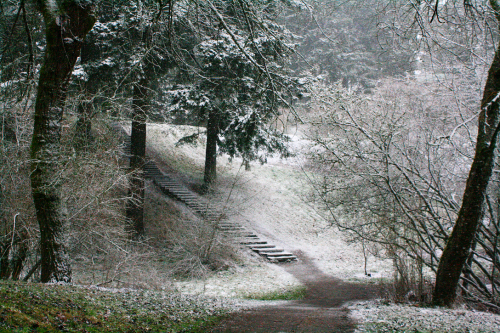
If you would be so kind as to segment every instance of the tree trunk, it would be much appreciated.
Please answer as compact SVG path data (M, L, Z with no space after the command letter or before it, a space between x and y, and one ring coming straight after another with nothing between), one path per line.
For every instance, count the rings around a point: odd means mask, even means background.
M10 276L10 264L9 260L10 250L10 242L6 236L2 236L0 240L0 279L8 279Z
M21 236L16 239L17 250L14 254L10 264L12 271L11 276L13 280L19 280L20 275L24 267L24 264L27 258L29 249L28 244L28 236L25 230L21 235Z
M9 262L10 246L10 242L8 238L8 233L4 230L5 235L0 235L0 279L7 279L10 274L9 271ZM1 182L0 184L0 224L6 226L8 225L6 215L3 208L3 190Z
M212 109L209 113L209 116L207 124L207 133L206 154L205 165L204 178L205 186L208 188L215 182L217 174L216 172L217 156L217 146L219 127L219 114L216 109Z
M471 277L472 272L471 268L473 263L474 256L474 252L477 244L477 240L475 236L467 261L466 262L465 270L464 268L463 272L464 276L464 280L462 283L462 296L467 296L468 292L469 285L469 281Z
M34 130L31 147L31 184L37 218L40 228L41 276L41 282L71 281L71 272L64 244L63 221L60 193L60 182L58 178L60 165L61 151L60 143L61 135L61 124L63 113L63 105L66 95L67 86L83 40L95 22L93 1L74 1L61 2L45 1L39 1L46 27L46 48L43 65L40 72L35 109Z
M75 148L84 150L89 147L92 142L92 129L93 105L94 103L91 97L94 93L96 89L94 88L97 82L92 82L90 78L87 78L84 83L83 81L81 95L84 97L79 101L78 110L78 119L75 125L74 144ZM92 54L98 53L87 40L82 45L80 56L80 64L83 65L87 64L91 58Z
M129 193L129 199L126 212L131 223L130 232L134 238L140 237L144 235L144 189L145 185L144 176L144 167L146 155L146 111L148 100L148 91L146 86L147 82L144 78L134 87L132 107L133 109L131 139L131 150L130 165L131 179Z
M473 241L484 212L487 187L493 172L495 157L495 149L497 145L499 129L500 75L500 44L498 45L494 59L490 68L482 99L477 142L475 155L467 181L460 211L451 235L447 242L439 263L433 295L433 304L440 306L451 306L455 301L457 289L460 277L470 253ZM499 7L497 1L491 0L490 3L497 13L497 19L500 23Z

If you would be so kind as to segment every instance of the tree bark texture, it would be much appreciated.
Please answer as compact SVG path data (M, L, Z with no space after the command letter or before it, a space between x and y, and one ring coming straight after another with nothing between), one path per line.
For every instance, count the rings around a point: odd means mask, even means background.
M145 194L144 189L145 185L144 174L144 166L146 158L146 138L147 134L146 123L146 112L148 104L148 97L147 80L143 79L134 87L133 96L133 110L131 136L131 146L130 171L132 176L130 181L129 196L126 213L131 225L129 230L133 237L140 237L144 235L144 206Z
M219 129L219 114L217 109L210 110L207 125L207 132L206 155L205 163L204 180L204 184L208 187L214 183L217 177L216 164L217 166L217 145Z
M489 71L483 94L475 154L466 185L461 208L451 235L447 242L439 263L433 295L433 304L440 306L452 306L455 301L460 277L470 253L478 227L482 220L485 207L486 192L493 170L495 159L495 149L497 145L499 130L500 74L500 43ZM497 11L497 19L500 23L497 1L491 0L492 7Z
M92 27L95 21L93 1L39 1L39 6L44 18L46 29L46 49L43 63L40 73L35 108L34 130L31 147L31 184L37 218L40 228L41 276L41 282L56 282L60 281L69 282L71 278L71 272L64 243L63 220L60 192L60 182L58 175L60 171L61 147L61 124L63 113L63 104L66 96L66 92L73 68L79 54L83 40Z

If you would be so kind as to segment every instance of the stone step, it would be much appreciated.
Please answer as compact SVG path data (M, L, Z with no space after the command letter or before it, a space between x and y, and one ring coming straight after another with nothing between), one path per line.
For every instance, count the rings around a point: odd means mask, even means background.
M266 242L262 244L247 244L247 248L248 247L252 249L258 249L271 248L275 248L276 246Z
M206 208L206 206L203 202L198 199L194 198L182 198L183 202L184 200L186 204L191 207L195 207Z
M206 209L204 205L200 203L195 201L191 201L183 199L181 200L184 201L188 207L193 208L191 209L197 208L202 209Z
M227 219L222 215L224 214L207 214L205 210L203 213L203 214L206 219L214 219L212 220Z
M203 212L205 210L204 206L196 204L191 204L187 203L187 206L190 208L199 212Z
M219 229L222 231L228 234L232 235L236 237L253 237L252 234L254 234L249 232L245 229L229 229L231 230Z
M266 253L266 256L269 257L273 257L290 256L294 256L293 254L289 252L286 252L282 251L284 252L274 253Z
M158 184L162 186L164 186L171 189L179 189L189 191L189 193L191 193L186 187L179 185L173 185L166 183L162 181L159 181Z
M268 256L268 260L270 260L270 262L282 262L297 261L297 257L292 255L293 256L280 256L269 258Z
M218 225L218 227L222 230L229 232L235 232L245 230L247 229L241 226L236 226L226 227ZM249 230L248 232L250 232Z
M169 189L175 191L183 191L189 194L191 194L193 193L184 186L180 185L174 186L165 184L161 182L160 181L160 185L163 186L164 186Z
M182 185L175 181L174 181L171 179L167 177L166 177L162 174L159 178L158 180L167 185L176 186L180 186Z
M226 222L224 223L220 223L220 226L236 226L241 227L242 225L238 223L230 222Z
M189 203L190 203L194 205L198 205L203 206L200 200L197 198L184 195L183 195L179 198Z
M261 244L267 244L267 241L265 241L258 239L254 239L256 240L245 240L240 242L240 244L245 245L256 244L254 245Z
M238 224L225 222L227 218L224 213L219 212L205 203L189 189L187 187L166 175L162 172L154 162L150 160L144 164L144 175L150 179L165 193L181 201L206 219L215 223L218 229L233 237L237 237L241 239L240 243L258 253L272 262L280 262L293 261L298 260L296 256L261 239L257 235ZM130 157L131 151L131 141L130 137L123 129L120 124L113 126L121 135L123 143L121 148L125 157Z
M256 234L250 231L245 231L247 230L242 231L236 230L238 231L231 232L236 236L241 237L245 237L256 238L257 236Z
M197 200L189 199L179 198L179 200L183 201L187 206L194 209L195 208L203 209L206 210L206 206L201 203Z
M176 189L188 190L185 186L179 185L174 185L167 183L163 181L158 182L159 184L159 185L167 187L167 188Z
M167 188L174 193L179 195L180 196L184 196L190 194L187 190L181 189L177 189Z
M182 199L199 202L201 205L202 203L202 201L197 197L196 197L192 194L186 194L184 193L181 195Z
M263 254L268 255L266 254L283 253L284 251L284 249L276 248L252 248L252 250L259 253L259 254Z
M174 186L172 187L178 186L182 186L182 185L168 178L164 178L160 180L162 181L161 182L165 184L165 185Z
M186 205L190 208L199 212L201 213L199 214L203 213L206 208L202 205L196 203L192 203L184 201Z

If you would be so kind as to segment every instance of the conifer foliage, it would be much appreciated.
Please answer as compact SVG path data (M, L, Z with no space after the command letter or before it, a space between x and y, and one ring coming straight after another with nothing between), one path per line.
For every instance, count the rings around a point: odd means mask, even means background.
M280 108L288 105L298 96L299 81L290 75L285 66L294 50L294 46L289 40L291 35L286 29L275 22L275 17L283 8L265 1L207 1L202 12L208 13L203 29L196 36L199 42L194 46L179 73L180 81L175 81L165 90L170 112L207 124L207 145L204 181L206 185L212 184L216 178L216 156L220 153L226 153L231 157L242 157L245 162L257 160L264 164L269 153L278 153L286 157L289 153L286 146L287 137L280 132L277 125L281 112Z

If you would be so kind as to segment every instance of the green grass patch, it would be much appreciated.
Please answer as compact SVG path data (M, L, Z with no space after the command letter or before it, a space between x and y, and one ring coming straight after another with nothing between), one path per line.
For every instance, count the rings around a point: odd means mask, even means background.
M304 298L306 294L306 287L301 286L290 289L275 291L266 293L262 293L250 294L245 296L246 299L261 300L300 300Z
M89 288L64 285L48 285L7 281L0 281L0 333L7 332L140 332L204 332L218 323L227 312L227 308L215 300L205 299L166 292L154 292L145 290L111 291L106 291L95 288Z

